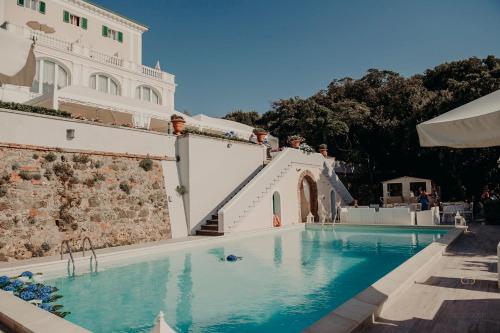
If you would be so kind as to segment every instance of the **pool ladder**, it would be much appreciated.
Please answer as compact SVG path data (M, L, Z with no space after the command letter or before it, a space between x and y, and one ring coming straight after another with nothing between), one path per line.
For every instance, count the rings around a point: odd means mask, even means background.
M61 244L60 252L61 260L63 259L63 249L65 244L66 246L67 252L69 255L67 266L68 274L73 276L75 275L75 262L69 241L64 239ZM88 236L83 239L82 246L82 253L85 258L85 245L87 240L89 244L92 254L90 257L90 269L91 273L93 272L97 272L98 266L98 262L97 257L91 240ZM70 264L72 268L71 274L70 273Z
M63 258L63 246L66 245L67 252L68 252L70 257L69 257L67 266L68 274L74 276L75 274L75 264L73 255L71 249L71 247L68 240L64 240L63 242L62 240L60 251L61 261ZM72 274L70 274L70 264L72 264Z
M98 266L98 262L97 257L91 240L88 236L83 239L82 246L83 257L85 257L85 244L87 240L89 244L92 254L90 257L90 271L93 272L91 271L97 272ZM92 265L93 261L94 259L94 266ZM93 269L94 267L94 271Z

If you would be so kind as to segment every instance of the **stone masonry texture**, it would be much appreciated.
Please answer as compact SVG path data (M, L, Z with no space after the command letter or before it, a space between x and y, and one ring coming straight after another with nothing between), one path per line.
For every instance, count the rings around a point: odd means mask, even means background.
M83 237L89 236L95 248L101 248L161 240L171 238L170 223L162 169L160 161L124 156L106 156L97 154L77 153L10 148L0 148L0 261L18 260L58 254L62 240L69 240L74 251L81 249Z

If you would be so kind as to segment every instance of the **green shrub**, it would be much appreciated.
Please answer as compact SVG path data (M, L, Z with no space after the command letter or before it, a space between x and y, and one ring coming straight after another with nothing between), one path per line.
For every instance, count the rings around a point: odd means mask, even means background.
M73 159L72 157L73 162L82 164L86 164L91 161L90 160L89 156L84 154L80 154L76 155L73 155Z
M128 194L130 194L131 190L130 185L125 181L124 181L120 183L119 188L124 192Z
M35 153L35 154L32 155L32 157L35 161L36 160L39 158L39 155Z
M20 164L16 162L17 163L12 164L11 168L13 169L11 170L18 170L20 168Z
M74 171L68 163L56 163L53 167L53 171L55 175L63 180L66 180L72 177L74 173Z
M41 180L41 175L38 173L37 173L33 175L32 176L31 178L35 180Z
M0 198L6 196L6 195L8 191L6 187L4 186L0 186Z
M94 168L98 169L102 167L105 164L102 161L98 160L99 161L95 161L93 164Z
M17 103L0 101L0 108L8 109L13 110L32 113L59 117L70 118L72 117L70 113L42 107L28 105Z
M484 210L486 222L487 224L496 225L500 225L500 200L489 200L484 203Z
M21 179L26 180L30 180L32 179L32 175L28 172L24 170L23 170L19 172L19 177L20 175Z
M49 152L48 154L44 156L45 160L48 162L52 162L56 160L57 158L57 157L53 152Z
M153 168L153 161L149 158L147 158L140 161L139 165L143 170L147 171L151 171Z
M43 242L41 245L42 250L46 252L50 250L51 248L50 244L47 242Z
M184 195L187 192L186 189L183 185L178 185L175 189L180 195Z

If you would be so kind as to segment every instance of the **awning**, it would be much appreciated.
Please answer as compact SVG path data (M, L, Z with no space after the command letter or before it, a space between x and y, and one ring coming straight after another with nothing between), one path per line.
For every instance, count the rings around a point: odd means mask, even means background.
M163 120L154 118L151 118L150 123L150 127L148 128L152 131L167 133L169 128L169 123L167 120Z
M26 86L31 87L36 73L36 59L34 53L34 44L25 38L21 38L17 35L9 32L3 29L0 29L0 45L4 46L4 48L0 54L0 84L10 84L20 86ZM8 53L6 50L8 47Z
M64 111L71 113L75 117L81 117L90 120L96 119L103 123L108 124L124 125L129 126L133 126L133 115L128 113L110 110L97 107L87 106L79 104L70 103L66 102L62 102L59 106L59 110Z
M494 92L455 109L430 120L417 125L417 129L421 146L428 147L443 146L455 148L476 148L500 146L500 89Z

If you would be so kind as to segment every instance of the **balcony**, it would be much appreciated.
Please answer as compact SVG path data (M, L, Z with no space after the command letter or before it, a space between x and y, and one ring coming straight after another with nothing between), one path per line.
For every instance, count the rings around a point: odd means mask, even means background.
M62 40L40 31L32 30L26 27L22 27L11 24L7 24L7 31L18 34L35 41L39 45L49 48L92 59L97 62L130 71L143 76L166 82L174 83L174 75L141 64L137 64L116 56L106 54L87 47L77 42L73 42L73 43Z

